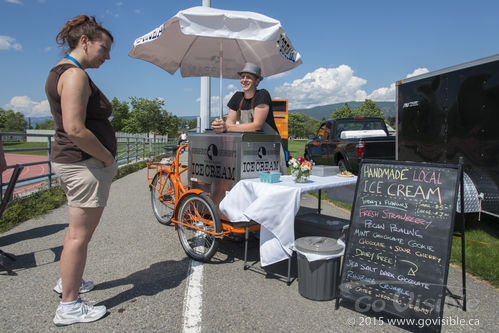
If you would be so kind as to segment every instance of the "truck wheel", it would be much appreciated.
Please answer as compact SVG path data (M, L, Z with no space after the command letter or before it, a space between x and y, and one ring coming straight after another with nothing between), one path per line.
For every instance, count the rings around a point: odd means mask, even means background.
M345 163L343 159L340 159L338 162L339 171L341 172L342 171L348 171Z

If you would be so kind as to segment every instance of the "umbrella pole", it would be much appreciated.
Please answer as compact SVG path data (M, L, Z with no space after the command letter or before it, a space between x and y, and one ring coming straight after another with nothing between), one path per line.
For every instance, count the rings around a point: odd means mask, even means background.
M222 73L223 51L222 46L222 42L221 40L219 44L220 46L219 58L220 68L220 72L219 87L220 91L219 108L219 115L220 119L223 119L222 98L222 83L223 77Z

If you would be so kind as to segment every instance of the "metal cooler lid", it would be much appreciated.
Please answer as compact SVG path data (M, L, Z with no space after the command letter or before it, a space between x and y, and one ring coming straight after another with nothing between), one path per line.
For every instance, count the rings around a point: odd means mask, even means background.
M336 239L331 238L327 237L313 236L306 237L300 238L295 241L295 246L296 250L307 253L311 253L325 255L331 255L338 254L342 252L344 246L338 243Z

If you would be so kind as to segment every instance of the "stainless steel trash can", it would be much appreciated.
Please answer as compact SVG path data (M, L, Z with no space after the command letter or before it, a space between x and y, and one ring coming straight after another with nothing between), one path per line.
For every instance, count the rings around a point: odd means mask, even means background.
M312 236L300 238L295 241L295 248L298 256L298 275L299 293L306 298L319 301L330 300L336 297L339 278L340 264L341 255L343 254L344 245L338 243L336 239L325 237Z

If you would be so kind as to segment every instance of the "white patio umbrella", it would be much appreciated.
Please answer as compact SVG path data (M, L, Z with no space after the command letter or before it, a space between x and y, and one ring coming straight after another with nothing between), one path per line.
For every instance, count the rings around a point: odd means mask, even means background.
M262 69L262 76L266 77L290 70L302 63L300 55L294 48L283 29L279 21L258 13L243 11L232 11L200 6L180 11L168 21L147 34L135 40L129 56L150 62L173 74L180 68L180 72L183 77L198 77L203 76L220 77L220 117L222 117L222 78L239 79L237 72L241 70L247 62L254 63Z

